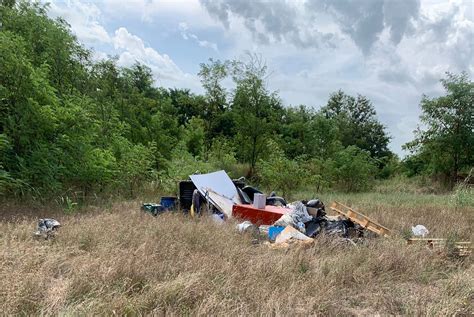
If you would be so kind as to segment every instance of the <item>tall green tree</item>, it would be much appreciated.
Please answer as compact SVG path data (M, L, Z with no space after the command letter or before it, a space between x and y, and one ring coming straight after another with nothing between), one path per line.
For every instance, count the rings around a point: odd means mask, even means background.
M377 119L375 109L370 100L360 94L356 98L346 94L340 90L331 95L326 106L321 109L322 113L328 118L333 119L339 131L340 141L344 147L354 145L364 150L369 151L373 158L382 159L391 156L391 151L387 148L390 138L386 132L384 127Z
M474 165L474 84L465 72L458 75L447 73L447 78L440 80L447 94L437 98L423 97L420 104L422 112L420 119L423 124L415 131L416 139L406 144L405 148L410 150L415 155L419 157L431 174L441 174L448 178L450 185L454 185L456 181L460 171L467 170Z
M232 121L229 115L229 107L227 99L228 90L221 83L229 76L230 66L230 61L225 61L215 60L211 58L207 63L200 63L200 70L198 74L201 78L202 85L206 92L204 105L201 116L205 121L207 125L207 148L210 147L212 139L220 134L227 135L231 135L232 125Z
M276 93L272 93L267 89L266 84L267 67L262 59L254 55L250 55L248 61L233 61L233 78L236 84L235 90L233 94L232 105L235 121L236 141L241 159L245 162L250 164L251 170L251 174L254 172L257 161L261 158L267 143L267 139L271 138L276 124L276 119L282 111L281 103Z

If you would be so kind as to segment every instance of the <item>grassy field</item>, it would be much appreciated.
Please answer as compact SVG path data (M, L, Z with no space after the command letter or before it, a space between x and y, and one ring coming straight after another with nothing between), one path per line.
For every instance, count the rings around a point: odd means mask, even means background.
M474 270L472 258L458 259L435 253L421 245L407 246L402 237L412 225L423 224L430 230L433 237L453 237L473 241L474 205L455 206L451 196L401 193L369 193L365 194L325 194L320 197L328 205L333 200L342 201L369 215L397 233L391 238L373 238L357 246L350 246L321 235L311 247L285 250L271 250L265 244L252 244L252 237L235 232L235 221L219 225L208 218L192 219L179 214L167 214L154 218L140 211L138 202L119 203L107 208L89 208L77 215L66 215L46 209L23 213L23 217L11 217L22 210L19 206L2 206L3 219L0 224L0 307L2 314L93 314L248 315L434 315L473 314L474 288ZM36 218L54 215L63 225L57 237L49 241L32 239ZM299 197L311 197L311 193L300 193Z

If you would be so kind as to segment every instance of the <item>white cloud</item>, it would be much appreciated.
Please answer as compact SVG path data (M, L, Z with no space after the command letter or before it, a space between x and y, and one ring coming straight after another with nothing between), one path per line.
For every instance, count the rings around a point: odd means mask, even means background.
M168 55L159 53L154 49L146 45L141 38L128 32L127 28L121 27L115 31L115 35L113 38L113 42L115 49L121 51L118 62L122 66L130 66L137 61L145 64L152 68L159 78L171 79L172 80L177 80L184 75L177 65L174 63Z
M161 85L167 87L183 87L196 89L199 82L195 76L184 72L179 68L167 54L162 54L145 44L143 40L139 37L130 33L124 26L116 30L112 41L115 49L120 52L118 61L118 65L128 67L137 62L144 64L151 68L156 81Z
M139 19L149 25L150 25L164 18L171 19L178 16L180 20L190 21L187 24L202 28L217 25L200 5L198 0L116 0L102 0L104 12L115 18L122 19Z
M110 43L111 40L105 28L101 24L102 15L100 10L94 3L86 3L74 0L69 0L64 2L60 1L54 1L50 2L50 15L54 17L63 17L71 26L72 30L80 40L87 44L91 45L99 43Z
M143 63L151 68L155 79L158 85L168 87L185 87L200 91L200 86L199 81L196 77L181 70L167 54L161 54L153 48L148 45L138 36L130 33L126 27L119 27L111 36L107 31L103 25L103 14L101 8L97 5L93 3L85 3L74 0L69 0L64 2L60 1L51 2L49 14L53 17L62 17L70 24L73 32L78 38L82 42L88 47L94 47L92 58L95 60L105 59L109 55L118 55L118 65L126 67L130 66L137 62ZM159 3L154 3L153 6L162 4L166 7L166 0ZM147 4L143 1L135 1L136 5ZM102 50L95 50L98 46ZM207 45L205 42L199 45ZM127 4L132 5L133 1Z
M213 49L214 51L219 52L217 44L206 40L202 40L195 34L190 32L188 26L186 22L180 22L179 24L179 28L183 39L187 40L191 39L193 40L201 47Z

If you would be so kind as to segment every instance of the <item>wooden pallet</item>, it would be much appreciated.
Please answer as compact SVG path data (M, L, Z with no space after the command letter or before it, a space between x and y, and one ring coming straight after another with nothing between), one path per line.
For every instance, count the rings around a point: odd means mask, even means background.
M338 202L333 202L329 208L363 227L379 235L385 236L387 237L391 235L391 230L379 224L373 220L366 216L361 213L354 210L349 207L342 204Z
M418 243L422 242L427 244L429 248L434 249L440 251L446 248L447 239L439 238L411 238L407 240L407 244L411 244ZM454 248L456 249L456 253L460 256L469 256L472 252L471 242L467 241L459 241L454 243Z

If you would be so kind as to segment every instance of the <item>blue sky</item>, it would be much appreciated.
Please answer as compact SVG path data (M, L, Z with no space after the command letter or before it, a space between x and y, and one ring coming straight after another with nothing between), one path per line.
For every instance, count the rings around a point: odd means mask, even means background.
M363 94L371 99L383 124L393 138L389 148L403 156L401 145L412 139L414 130L418 124L419 104L422 95L437 96L443 93L439 80L448 71L456 73L466 71L472 76L474 72L474 1L406 0L152 0L54 1L50 2L49 14L53 17L61 16L69 22L72 30L86 47L92 48L96 59L117 55L119 65L128 66L137 61L147 64L153 71L157 86L188 88L197 93L203 93L197 74L200 64L210 58L221 59L242 58L247 51L260 54L266 61L271 74L268 79L268 88L278 91L286 105L305 105L318 108L324 105L331 93L340 89L350 94Z

